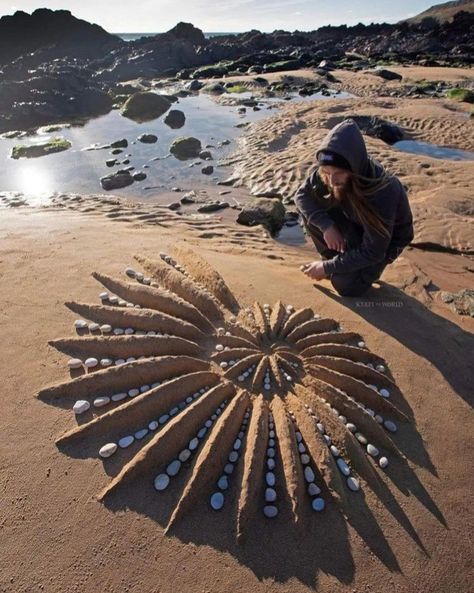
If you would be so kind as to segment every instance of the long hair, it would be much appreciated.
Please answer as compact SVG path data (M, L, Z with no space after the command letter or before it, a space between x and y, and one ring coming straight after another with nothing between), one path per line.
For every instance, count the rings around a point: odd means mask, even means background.
M371 159L370 164L369 176L365 176L355 173L351 173L346 191L344 197L350 204L356 217L362 225L371 227L381 234L390 237L390 232L387 226L387 222L374 210L367 198L373 195L389 185L391 177L383 167L381 172L375 177L375 164ZM329 187L329 180L323 169L320 167L318 172L321 179L326 187Z

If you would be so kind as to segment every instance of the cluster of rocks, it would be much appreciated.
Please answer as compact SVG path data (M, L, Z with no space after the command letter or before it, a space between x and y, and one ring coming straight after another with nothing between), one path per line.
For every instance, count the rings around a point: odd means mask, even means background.
M201 30L188 23L181 23L166 33L126 42L98 27L75 18L69 12L40 9L29 15L20 11L0 19L0 132L19 128L24 129L73 118L95 116L107 112L114 106L123 105L136 88L118 83L142 77L144 86L147 80L168 77L191 81L184 93L196 91L202 86L196 79L251 73L255 74L311 67L331 81L331 68L363 70L394 63L414 63L422 65L472 65L474 15L460 11L451 22L439 24L431 19L416 23L408 23L325 27L309 32L288 32L277 30L268 34L253 30L242 34L218 36L207 40ZM422 92L427 94L443 90L425 87ZM405 92L417 94L417 89L409 89Z

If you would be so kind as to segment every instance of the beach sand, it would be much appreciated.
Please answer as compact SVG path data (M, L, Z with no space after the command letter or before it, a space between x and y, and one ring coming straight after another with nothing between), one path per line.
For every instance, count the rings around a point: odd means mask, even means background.
M11 593L49 592L235 592L384 592L468 593L472 582L472 515L470 501L473 483L468 461L472 458L472 359L474 319L456 314L440 297L441 292L472 288L472 213L467 209L472 198L473 162L450 162L396 152L380 142L367 137L368 149L402 178L408 188L416 224L415 245L404 252L366 296L354 299L338 297L327 280L314 285L298 268L315 256L309 244L300 249L276 243L262 228L238 227L228 219L180 217L158 207L108 203L85 196L81 203L64 200L49 209L18 208L2 210L0 221L0 252L3 404L2 417L2 482L3 498L0 590ZM284 302L298 308L310 307L320 315L342 323L345 331L360 333L370 350L385 360L402 395L397 402L410 419L393 438L408 459L408 468L394 458L386 472L378 472L387 488L380 497L364 482L347 521L333 502L323 513L307 513L298 529L282 518L265 522L260 513L250 521L246 542L236 543L235 494L228 509L214 514L206 496L197 501L187 517L167 535L163 532L186 480L181 474L166 494L154 493L151 474L122 492L114 504L102 504L96 499L117 471L96 458L67 455L56 447L55 440L77 424L71 409L49 405L36 397L43 388L68 380L67 357L48 345L48 340L74 336L73 322L78 316L63 305L67 300L98 304L101 287L91 275L94 271L119 277L137 254L153 256L172 250L178 241L206 259L222 276L237 299L243 304ZM416 139L473 151L472 120L465 116L468 107L443 101L367 97L363 102L355 99L289 106L268 120L252 125L240 150L233 157L236 178L254 194L274 190L284 197L290 196L311 166L315 145L340 115L373 114L407 127Z

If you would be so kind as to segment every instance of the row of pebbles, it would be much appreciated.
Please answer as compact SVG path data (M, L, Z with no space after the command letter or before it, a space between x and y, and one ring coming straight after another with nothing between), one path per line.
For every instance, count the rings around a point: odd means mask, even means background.
M181 411L194 401L202 396L209 389L208 385L190 395L176 406L172 408L166 413L160 416L160 417L149 422L148 427L141 428L132 435L127 435L119 439L117 443L113 442L108 443L102 446L99 451L100 457L107 458L114 454L117 451L118 447L124 449L128 447L136 440L141 440L155 431L167 423L170 419Z
M151 283L151 278L149 277L145 277L143 273L135 271L133 268L129 267L128 266L125 270L125 274L130 278L134 279L138 282L146 285L150 285Z
M154 480L154 486L157 491L162 491L166 489L170 483L170 478L176 476L179 472L183 463L187 462L193 455L195 453L208 431L212 426L227 404L227 400L225 400L215 411L199 430L196 435L189 442L186 448L180 451L176 459L172 460L166 467L165 471L157 475Z
M141 309L141 305L135 304L125 300L117 296L104 291L99 294L99 298L101 299L102 304L116 306L121 307Z
M241 382L245 381L247 379L255 372L256 368L256 364L252 364L244 371L238 376L238 381Z
M264 516L268 518L275 518L278 514L278 507L276 506L277 498L277 493L275 489L276 480L275 471L276 463L275 459L276 455L276 435L273 415L270 412L269 416L268 429L269 429L266 456L266 469L265 478L266 486L264 498L265 502L263 509Z
M307 484L307 491L311 499L311 506L314 511L319 512L325 508L325 500L320 496L321 492L321 488L315 483L316 476L311 461L312 461L301 433L297 425L295 415L290 409L289 415L293 423L295 431L295 435L297 442L297 446L300 459L303 469L304 477Z
M122 401L127 398L133 398L152 389L159 387L164 382L155 382L151 385L143 385L137 388L132 388L126 392L122 392L114 394L111 396L99 396L94 399L93 402L94 407L99 408L106 406L112 402L116 403ZM91 406L89 401L85 400L77 400L73 407L73 412L77 415L84 413L89 410Z
M287 381L291 383L293 380L292 376L287 373L287 372L282 366L278 365L278 368L283 377L287 380L285 381Z
M353 433L355 437L361 445L361 446L365 448L367 454L374 458L379 457L379 449L374 445L368 442L368 440L363 433L358 431L356 425L348 421L346 417L340 414L338 410L330 405L328 401L326 404L340 421L344 424L349 431ZM359 402L359 405L364 408L367 413L371 416L389 432L393 433L397 431L397 426L392 420L384 420L382 416L375 413L372 409L368 408L363 404ZM379 466L383 469L388 466L388 458L384 456L381 456L378 461Z
M356 492L360 490L360 486L359 481L355 477L351 475L351 471L349 466L340 454L340 453L336 446L332 443L332 439L326 432L324 426L317 417L311 407L305 404L305 406L308 412L316 421L317 428L324 439L328 448L335 459L338 469L346 479L346 484L351 491Z
M217 511L223 508L225 501L225 497L224 492L228 490L229 486L229 479L232 474L241 454L243 442L248 425L250 414L250 409L247 408L236 438L233 444L232 449L229 453L228 460L223 469L223 474L218 478L217 485L218 490L213 493L210 498L210 505L212 509Z
M271 383L270 370L269 366L268 365L263 379L263 388L266 390L270 390L272 387Z

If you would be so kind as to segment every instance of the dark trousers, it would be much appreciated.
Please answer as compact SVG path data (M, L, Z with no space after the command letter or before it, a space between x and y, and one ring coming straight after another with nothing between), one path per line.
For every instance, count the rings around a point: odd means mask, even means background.
M385 268L390 262L385 260L376 264L359 269L351 272L339 273L333 273L329 278L332 285L337 292L342 296L360 296L366 292L371 286L373 282L380 278ZM346 217L342 209L336 207L328 210L327 213L334 221L338 229L346 240L346 249L353 249L359 247L362 241L362 228L355 224ZM305 227L317 250L323 259L330 259L339 254L339 252L334 250L329 249L324 240L323 233L319 228L313 225L308 225L303 217Z

